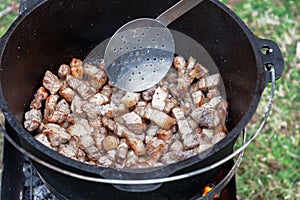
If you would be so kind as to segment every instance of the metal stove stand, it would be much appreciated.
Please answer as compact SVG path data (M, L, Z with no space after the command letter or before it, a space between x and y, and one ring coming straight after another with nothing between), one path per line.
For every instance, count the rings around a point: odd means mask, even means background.
M5 140L4 142L3 161L2 159L3 166L1 188L1 199L6 200L15 200L19 199L26 200L57 200L57 198L49 191L40 178L37 172L34 167L29 160L12 146L9 142ZM236 188L235 177L230 181L225 188L223 188L219 195L219 200L236 200ZM232 167L234 163L233 159L222 166L221 170L211 182L214 185L216 185L225 177ZM201 188L199 188L199 194L197 194L193 197L191 197L191 200L196 200L201 197Z

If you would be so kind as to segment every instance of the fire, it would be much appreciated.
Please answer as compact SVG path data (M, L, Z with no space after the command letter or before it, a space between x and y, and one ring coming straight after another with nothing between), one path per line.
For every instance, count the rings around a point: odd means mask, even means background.
M210 186L208 185L204 187L202 194L203 197L207 195L206 194L210 192L213 188L213 186ZM219 195L217 194L215 195L214 196L213 200L219 200Z

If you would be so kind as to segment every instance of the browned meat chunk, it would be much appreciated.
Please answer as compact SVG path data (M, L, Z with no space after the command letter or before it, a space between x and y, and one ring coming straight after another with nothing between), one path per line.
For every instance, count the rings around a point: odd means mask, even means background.
M50 142L51 146L56 147L57 147L61 144L63 144L69 141L71 137L71 135L63 128L56 124L51 123L47 123L49 124L44 125L42 132L43 134L47 135Z
M40 110L35 109L31 109L31 110L26 112L25 115L24 127L30 132L32 132L38 129L40 126L42 122L42 114Z
M203 107L199 107L192 111L191 116L200 126L202 126L210 128L216 127L220 122L220 120L218 116L218 112L214 109L207 108Z
M47 70L43 79L43 86L47 89L48 89L51 94L56 94L61 87L62 87L62 83L57 76L52 73L53 72L48 71Z
M81 79L83 79L83 62L79 59L73 58L70 63L70 68L71 66L70 73L70 74L76 78Z
M47 99L48 95L48 94L45 88L44 87L40 87L37 91L34 96L34 98L31 103L30 106L31 109L40 109L42 106L42 101Z
M124 123L125 126L130 130L138 134L142 134L143 132L143 127L142 118L134 112L130 112L123 115L120 117L123 119Z
M159 111L163 111L165 106L167 97L168 97L168 91L164 89L163 89L160 87L158 87L155 91L153 96L151 104L153 108L159 110Z
M123 104L128 108L130 108L136 105L140 98L140 94L139 93L127 92L126 93L122 98L121 101L122 105Z
M177 70L179 74L180 75L184 74L186 69L186 60L181 56L176 56L173 61L173 65Z
M35 138L45 145L63 155L88 164L119 168L137 168L158 167L184 160L209 149L225 137L227 132L226 123L228 104L219 87L222 81L220 74L210 75L208 69L197 62L195 58L191 56L187 60L179 55L174 58L172 67L163 79L153 87L141 92L127 92L114 87L113 83L109 81L104 69L104 59L97 65L83 64L82 60L75 58L71 60L70 65L62 64L57 71L57 76L47 70L43 79L43 86L38 89L30 105L31 110L25 113L24 127L28 130L37 134Z
M117 162L121 163L122 162L127 158L127 156L129 148L128 143L127 145L126 140L122 139L118 147L117 146L116 158Z
M163 112L156 110L152 109L151 107L147 107L145 111L145 113L143 117L150 120L162 128L166 130L170 130L172 126L174 126L176 124L176 120Z
M106 83L108 79L106 74L104 70L100 69L97 73L93 75L89 81L90 85L96 89L96 91L99 91Z
M78 136L91 135L94 130L89 124L87 120L85 119L79 119L81 120L77 121L72 125L67 128L69 129L67 129L70 134L70 135L74 136Z
M154 138L147 144L146 149L147 151L149 156L147 161L148 161L149 164L152 165L158 162L158 161L163 154L166 150L167 145L166 144L164 141L157 138Z
M95 143L93 137L90 135L82 135L79 139L78 143L79 147L80 148L84 151L89 159L95 161L99 159L101 155L99 151L95 146Z
M110 135L106 137L105 137L103 141L102 140L102 145L104 149L104 150L108 151L110 150L117 149L117 148L119 144L119 139L117 137Z
M49 140L48 139L47 135L42 133L40 133L36 135L35 138L37 140L43 144L44 145L51 149L52 149L52 147Z
M70 66L65 64L63 64L59 67L58 72L58 76L63 79L65 79L67 75L69 75L71 71Z
M70 103L70 101L71 103L75 95L74 89L73 91L72 89L68 87L63 89L60 91L60 94L62 97L63 98L68 102Z

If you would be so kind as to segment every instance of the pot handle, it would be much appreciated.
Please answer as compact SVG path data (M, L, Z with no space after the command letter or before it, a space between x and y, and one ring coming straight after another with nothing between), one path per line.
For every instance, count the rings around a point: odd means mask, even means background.
M257 45L260 52L262 62L267 72L266 75L266 79L268 82L272 82L271 71L270 73L270 68L273 67L275 68L275 80L279 79L282 75L284 68L284 60L282 54L282 53L279 47L274 41L266 39L257 38Z

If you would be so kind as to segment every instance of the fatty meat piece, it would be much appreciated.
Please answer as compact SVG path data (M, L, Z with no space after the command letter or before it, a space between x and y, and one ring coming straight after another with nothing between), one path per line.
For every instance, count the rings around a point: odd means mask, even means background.
M57 76L52 73L51 71L47 70L43 79L43 86L47 89L48 89L51 94L56 94L62 86L62 83Z
M37 91L34 96L34 98L31 103L30 106L31 109L40 109L42 106L42 101L47 99L48 95L47 91L46 91L45 87L40 87Z
M60 93L61 97L65 99L67 102L71 103L75 95L75 91L70 88L71 87L67 87L62 89L61 88Z
M25 118L24 125L25 129L29 131L30 132L32 132L38 129L40 126L42 122L42 114L40 110L35 109L31 109L31 110L26 112L25 114Z
M140 95L139 93L127 92L126 93L122 98L121 101L122 105L123 104L128 108L130 108L136 105L137 103L140 99Z
M174 108L172 111L172 112L176 119L178 127L178 130L181 135L182 136L186 134L188 134L192 132L192 129L191 129L187 120L185 117L184 112L179 108Z
M38 133L40 134L37 134L34 138L40 142L44 145L51 149L52 149L52 147L49 140L48 139L47 135L42 133Z
M82 135L79 139L78 143L79 147L80 148L85 152L87 156L90 160L94 161L98 160L101 156L100 152L99 152L98 148L95 147L95 144L92 136L90 135Z
M152 101L151 103L153 108L159 110L159 111L163 111L166 103L166 100L168 96L168 91L163 89L160 87L158 87L155 91L153 97L152 96Z
M70 135L74 136L78 136L91 135L93 133L94 129L91 127L86 119L81 119L79 120L74 122L74 124L68 127L67 130L70 134Z
M58 99L59 99L59 96L57 95L53 95L53 94L51 95L46 99L44 113L44 118L46 121L47 122L49 115L55 111Z
M141 117L134 112L129 112L131 113L127 113L121 116L124 122L124 125L130 130L138 134L142 134L144 132L143 127L143 123Z
M70 66L65 64L64 64L60 65L60 66L58 70L58 75L61 79L65 79L67 75L69 75L71 72Z
M110 135L107 136L107 138L106 136L102 142L103 149L107 151L117 149L117 148L119 144L119 139L117 137Z
M150 107L146 107L145 113L144 116L145 118L150 120L162 128L166 130L170 130L172 126L174 126L176 124L176 120L163 112L156 110L155 110Z
M218 112L214 109L207 108L203 107L198 107L192 111L191 116L200 126L203 126L208 128L212 128L217 126L220 122L220 120L218 116Z
M45 124L42 130L42 133L48 136L48 138L52 147L57 147L61 144L63 144L67 142L71 139L71 135L63 128L56 124L50 123L46 124Z
M146 149L149 157L148 156L147 162L151 165L157 163L160 158L166 150L167 146L165 142L164 141L159 139L155 137L146 145Z
M90 85L94 88L95 88L96 91L99 91L106 83L108 79L108 78L104 70L103 69L99 69L98 72L93 75L92 76L90 80L89 81Z
M173 61L173 65L178 72L180 76L181 75L184 74L186 69L186 60L181 56L176 56Z
M83 79L83 62L79 59L73 58L70 63L70 74L74 77L79 79Z
M116 153L116 161L120 163L124 161L127 157L128 152L129 148L129 147L125 139L121 139L120 143L117 148Z

